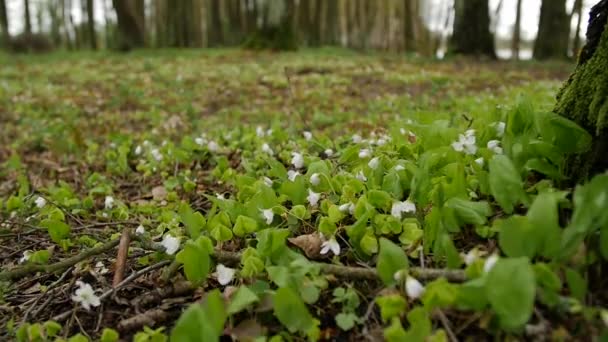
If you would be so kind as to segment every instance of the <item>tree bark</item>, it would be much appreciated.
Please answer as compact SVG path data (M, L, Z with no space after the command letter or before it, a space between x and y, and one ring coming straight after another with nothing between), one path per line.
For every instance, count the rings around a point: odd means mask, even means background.
M27 35L31 35L32 31L31 20L30 9L30 5L29 0L24 0L24 14L25 28L25 32Z
M516 16L514 26L513 28L512 43L511 49L512 53L512 59L517 60L519 59L520 48L521 32L521 10L522 0L517 0L516 9Z
M480 56L486 56L492 58L496 58L493 35L490 31L490 20L488 0L455 0L455 11L454 32L450 44L450 52L457 54Z
M603 0L591 9L589 24L586 35L587 42L580 54L577 66L573 73L557 95L557 101L554 112L575 122L588 131L593 137L591 148L585 153L567 158L565 174L574 182L580 183L599 173L605 172L608 168L608 159L605 155L608 151L608 24L608 0Z
M96 50L97 48L97 38L95 29L94 14L94 1L92 0L87 0L86 4L87 16L87 25L90 45L91 49Z
M566 11L566 0L542 0L539 24L538 32L534 47L533 55L535 59L567 58L569 35L569 25L570 27L569 17Z
M1 34L0 47L6 46L9 44L10 38L9 25L5 0L0 0L0 32Z
M132 48L143 47L145 42L144 37L144 17L142 16L143 6L143 1L139 0L113 0L113 5L117 16L119 35L119 41L118 48L121 50L129 50Z

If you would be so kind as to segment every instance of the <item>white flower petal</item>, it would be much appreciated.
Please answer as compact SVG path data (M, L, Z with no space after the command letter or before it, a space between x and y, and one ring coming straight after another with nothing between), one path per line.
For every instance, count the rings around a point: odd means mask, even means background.
M320 194L318 193L316 193L310 189L309 188L308 193L307 200L310 205L314 207L318 205L318 201L320 200Z
M297 176L301 174L299 172L292 170L290 170L287 172L288 178L290 181L294 182Z
M313 173L310 178L310 183L314 186L315 186L319 185L321 180L320 177L319 173Z
M372 158L368 163L368 166L372 169L377 169L380 164L380 161L378 157L374 157L376 158Z
M136 229L135 232L137 235L143 235L145 233L145 229L143 225L140 224Z
M73 301L81 304L86 310L90 310L91 306L96 307L101 304L100 299L95 293L93 289L90 284L85 283L81 281L77 281L76 283L78 287L75 292L75 294L71 297Z
M291 162L293 166L297 169L302 168L304 165L304 159L302 155L302 154L296 152L292 152L292 157Z
M272 210L273 209L260 209L263 217L265 220L266 224L270 225L273 222L274 214Z
M406 284L405 284L407 296L411 299L415 299L420 298L423 294L425 290L424 286L416 279L408 275L406 278Z
M219 149L219 145L214 141L210 141L207 145L208 150L212 152L217 152Z
M174 237L170 234L166 234L163 239L161 243L161 244L165 249L165 250L168 255L172 255L176 253L179 250L180 244L179 238Z
M371 151L368 149L361 149L358 154L359 158L363 159L365 158L369 158L371 155Z
M492 254L491 256L486 259L484 265L483 269L485 273L488 273L495 265L499 258L497 254Z
M303 135L305 139L305 140L310 141L312 138L312 133L308 131L304 131L303 134Z
M265 176L264 175L263 180L265 185L269 187L272 187L273 183L273 181L269 178Z
M104 202L105 209L112 209L114 204L114 198L111 196L106 196Z
M225 266L222 264L218 264L216 267L217 279L220 284L224 286L225 285L229 284L232 280L234 276L236 270Z
M367 178L362 171L359 171L356 176L357 179L363 182L366 182L367 180Z
M352 142L356 144L361 143L362 141L362 137L360 135L356 134L355 133L352 137Z
M333 154L333 150L331 149L326 149L324 152L324 153L327 157L331 157Z
M39 196L35 199L35 203L38 208L43 208L46 204L46 199L40 196Z

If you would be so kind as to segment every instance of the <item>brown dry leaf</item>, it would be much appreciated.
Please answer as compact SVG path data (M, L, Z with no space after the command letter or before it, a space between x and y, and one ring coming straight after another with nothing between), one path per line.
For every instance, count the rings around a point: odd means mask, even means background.
M159 201L165 200L167 196L167 192L164 186L157 186L152 189L152 196L154 200Z
M229 329L229 333L232 338L237 341L251 341L255 340L259 336L263 336L265 333L265 329L254 319L248 319L236 325L236 327Z
M322 241L318 233L302 235L293 238L289 238L288 241L302 250L308 258L313 259L319 259L321 256L320 252L322 243Z

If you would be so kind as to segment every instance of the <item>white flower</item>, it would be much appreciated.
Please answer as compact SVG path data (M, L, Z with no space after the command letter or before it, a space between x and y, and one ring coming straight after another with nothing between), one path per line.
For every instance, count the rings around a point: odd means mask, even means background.
M266 132L267 137L268 136L272 135L273 131L272 129L268 129Z
M274 152L270 146L266 143L263 143L262 147L262 151L272 156L274 153Z
M319 173L313 173L310 178L310 183L314 186L316 186L321 183L319 182L321 181Z
M474 129L470 129L466 131L465 130L465 135L468 137L474 136L475 135L475 131Z
M95 271L100 274L107 274L109 271L101 261L98 261L95 265Z
M472 264L477 260L478 260L481 255L481 253L475 248L474 248L467 253L463 255L462 256L463 260L467 266Z
M208 150L212 152L217 152L219 149L219 145L214 141L210 141L207 145Z
M46 199L40 196L39 196L35 199L35 203L38 208L43 208L46 204Z
M340 253L340 246L338 242L336 241L335 237L333 237L328 240L327 240L322 243L321 248L320 254L326 254L331 250L334 255L339 255Z
M161 161L163 158L162 154L160 153L159 149L156 148L151 150L151 153L153 157L156 161Z
M501 148L500 145L500 141L496 140L489 140L487 144L487 148L494 152L496 154L502 154L503 152L502 146Z
M380 163L380 162L378 157L374 157L368 162L368 166L372 169L377 169Z
M407 133L407 130L404 128L400 128L400 132L403 136L404 135Z
M396 272L395 272L393 276L394 280L398 282L401 282L405 274L406 274L404 270L400 270Z
M303 134L303 135L305 139L305 140L310 141L312 138L312 133L308 131L304 131Z
M256 135L259 137L264 137L265 133L263 128L261 126L257 126L256 129Z
M405 170L405 167L402 165L399 164L395 166L395 171L400 171Z
M499 258L497 254L493 254L485 260L484 266L483 268L484 272L488 273L495 265Z
M114 204L114 198L111 196L106 196L104 201L105 209L112 209Z
M348 212L352 215L354 212L355 206L353 203L349 202L350 203L346 203L339 206L339 210L344 213L347 212Z
M356 176L357 179L363 182L366 182L367 181L367 177L364 175L362 171L359 171Z
M196 139L195 137L195 143L201 146L205 145L207 141L205 138L201 137L197 137Z
M273 181L269 178L265 176L264 175L263 180L264 184L269 187L272 187L273 183Z
M362 137L360 135L356 134L355 133L352 137L352 142L356 144L360 143L362 141Z
M460 134L458 141L452 143L451 145L454 150L458 152L464 152L467 154L474 154L477 152L476 139L473 134L475 130L468 130L464 135Z
M358 156L362 159L367 158L371 156L371 151L368 149L361 149L359 152Z
M416 208L414 203L408 200L401 202L398 201L393 203L391 210L391 215L399 219L401 219L402 212L403 213L414 213L416 212Z
M266 224L270 225L273 222L274 214L272 210L273 209L260 209L261 212L263 217L265 220Z
M406 285L405 283L406 292L407 296L411 299L416 299L422 296L425 290L424 286L416 279L408 275L406 278Z
M308 191L309 195L308 193L307 199L310 205L314 207L315 205L316 207L320 198L320 194L318 193L316 193L310 189Z
M218 264L216 267L216 274L218 282L223 286L229 284L232 280L234 276L236 270L225 266L222 264Z
M172 255L176 253L179 250L180 244L179 238L174 237L170 234L166 234L163 239L161 243L161 244L165 249L165 250L168 255Z
M143 235L145 233L145 229L143 225L140 224L136 229L135 231L136 235Z
M301 174L298 171L290 170L287 172L288 178L289 180L293 182L294 182L297 176Z
M225 195L222 193L216 193L216 198L220 200L226 200Z
M149 146L150 145L150 141L146 140L144 140L143 145L145 146Z
M302 168L304 165L304 159L301 153L293 152L292 153L292 157L291 162L296 169Z
M378 146L382 146L386 144L387 139L383 138L379 138L381 139L378 139L376 143Z
M23 263L28 262L33 253L31 250L27 250L23 252L23 256L19 259L19 263Z
M480 166L483 166L484 165L484 161L483 157L480 157L476 159L475 160L474 162Z
M81 281L77 281L76 283L79 288L75 291L75 295L71 297L73 301L81 304L86 310L90 310L91 306L96 307L101 304L100 299L95 293L93 289L90 284L85 283Z
M328 148L328 149L325 150L324 153L327 157L331 157L333 154L333 150Z
M496 131L496 133L498 137L502 137L504 134L506 126L505 122L497 122L493 124Z
M134 151L135 155L140 155L142 153L142 149L141 145L137 145Z

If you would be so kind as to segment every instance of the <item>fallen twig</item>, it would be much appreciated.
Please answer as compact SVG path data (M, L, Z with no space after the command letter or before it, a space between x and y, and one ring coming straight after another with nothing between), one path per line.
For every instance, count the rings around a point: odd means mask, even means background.
M20 279L30 274L39 272L52 273L64 270L95 255L103 253L115 247L119 244L119 240L115 239L107 242L101 245L84 251L79 254L50 265L41 265L31 264L15 268L4 272L0 272L0 281L6 281Z
M115 265L113 281L112 285L115 289L119 283L121 283L124 277L124 274L130 241L129 229L125 227L121 236L118 250Z
M117 326L118 330L123 331L127 331L136 329L140 328L144 326L148 326L153 327L157 323L167 321L169 314L165 311L161 309L152 309L141 313L129 318L123 320L119 322Z

